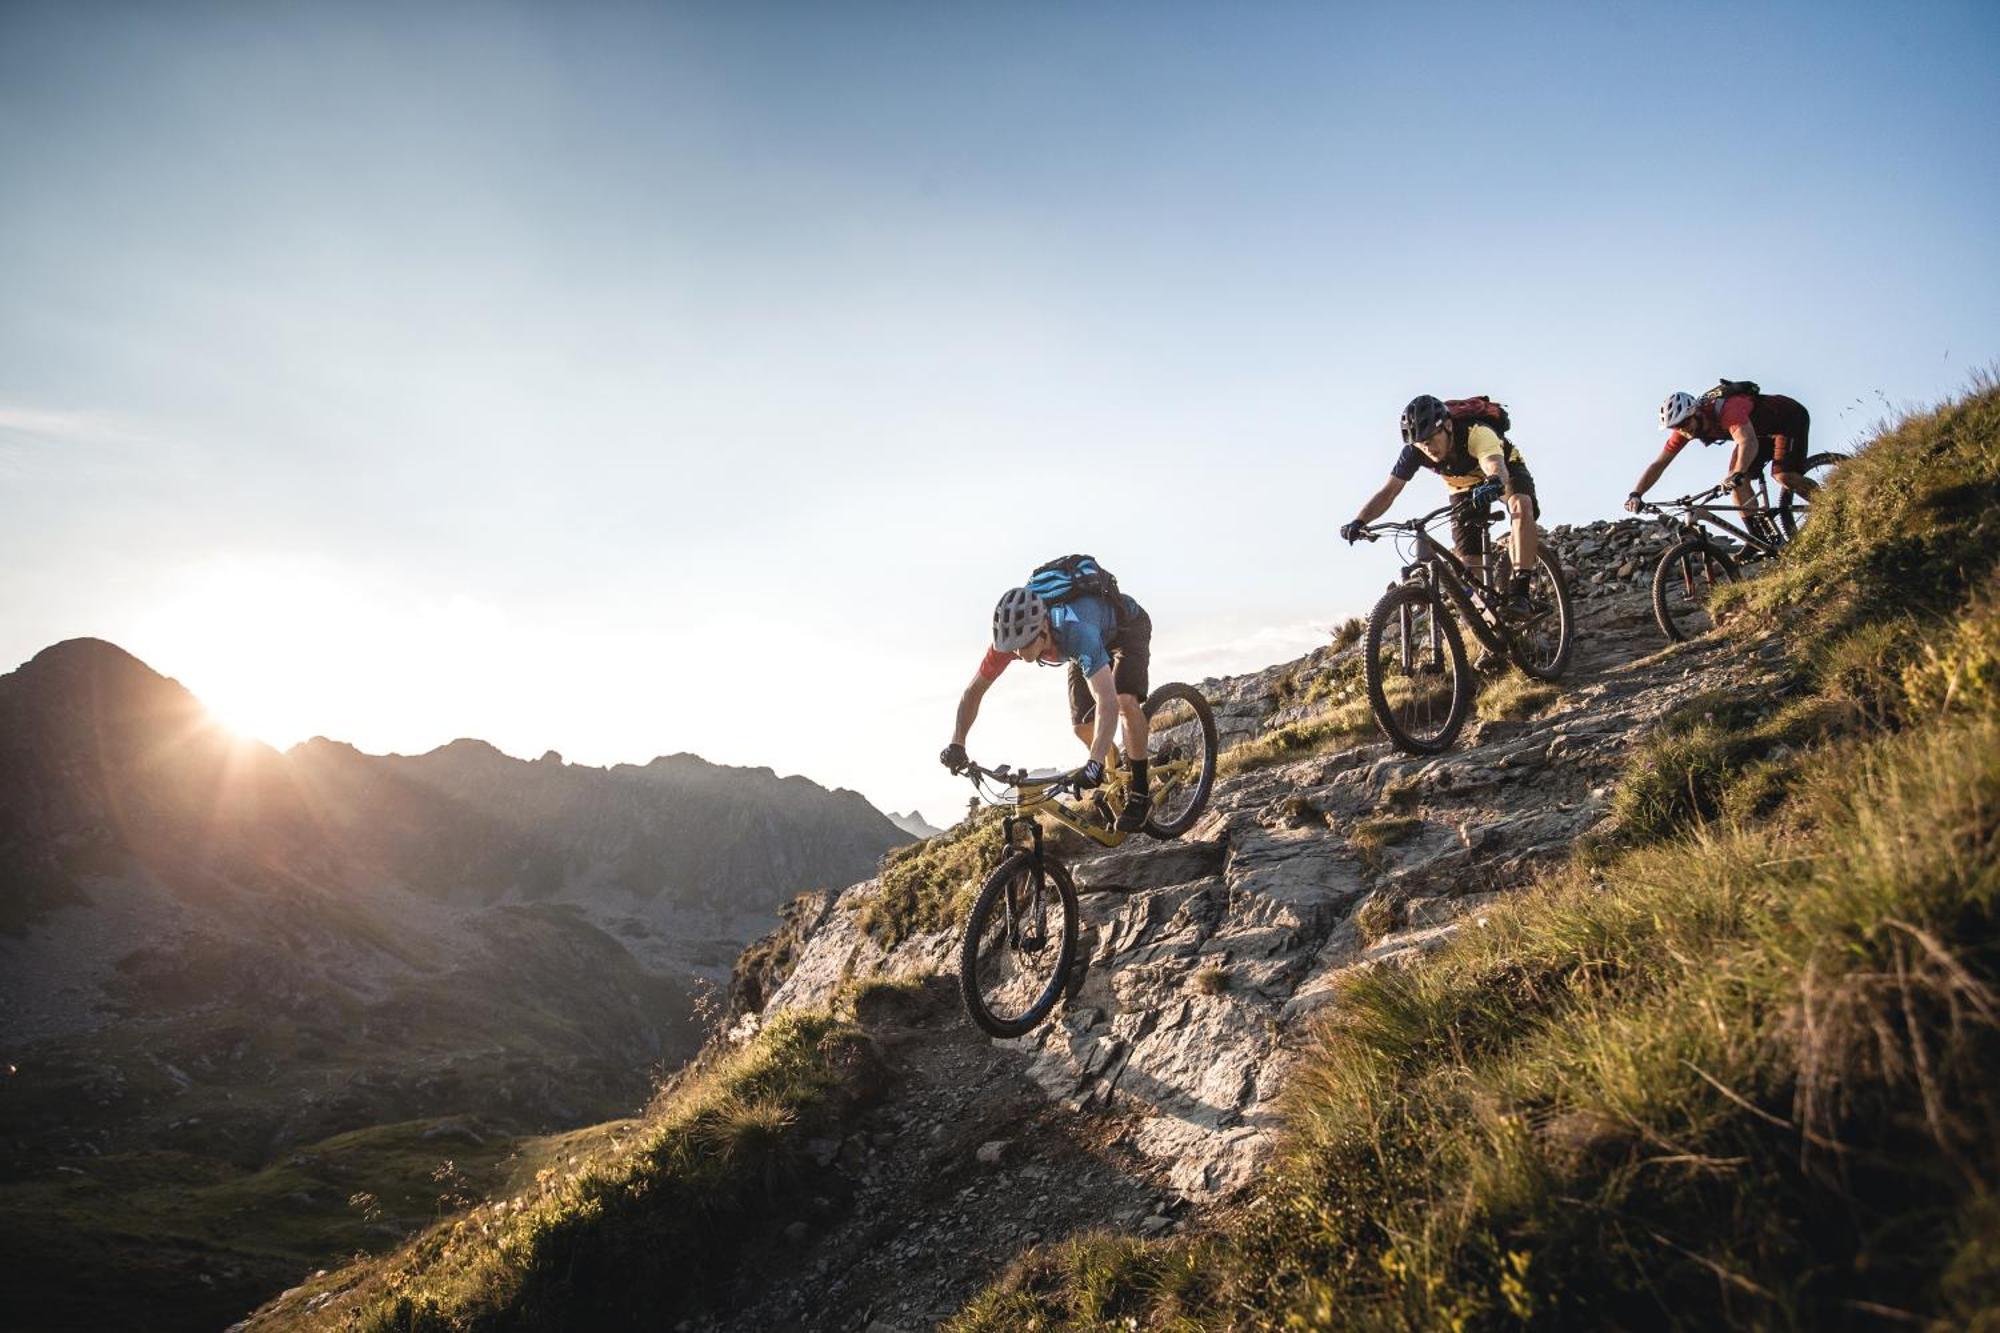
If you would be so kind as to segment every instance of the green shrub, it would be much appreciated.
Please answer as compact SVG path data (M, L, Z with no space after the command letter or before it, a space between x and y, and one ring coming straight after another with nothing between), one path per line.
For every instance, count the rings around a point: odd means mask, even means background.
M885 947L892 947L915 934L951 928L963 920L983 879L998 862L1001 848L1001 812L986 809L940 836L893 850L885 857L875 893L865 899L860 909L860 924Z

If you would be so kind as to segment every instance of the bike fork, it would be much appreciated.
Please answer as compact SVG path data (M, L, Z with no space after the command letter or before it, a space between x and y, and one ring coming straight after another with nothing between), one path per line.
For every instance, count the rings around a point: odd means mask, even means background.
M1026 943L1024 931L1030 919L1037 919L1038 927L1046 923L1039 922L1045 900L1045 875L1041 825L1031 818L1028 822L1033 851L1031 891L1017 913L1013 893L1002 894L1006 928L1005 938L1011 949L1023 949ZM1016 817L1008 814L1003 821L1003 844L1012 848Z

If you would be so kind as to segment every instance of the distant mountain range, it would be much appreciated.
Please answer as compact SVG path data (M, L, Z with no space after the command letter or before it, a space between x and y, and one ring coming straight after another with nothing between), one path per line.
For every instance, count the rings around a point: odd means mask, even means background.
M909 813L901 814L891 812L886 816L895 826L919 840L927 839L941 834L944 830L929 824L917 810L913 809Z
M319 738L282 753L219 728L193 694L112 644L84 638L54 645L0 680L0 1056L19 1071L5 1082L0 1168L16 1179L54 1161L141 1150L253 1170L290 1146L358 1127L467 1112L508 1134L566 1126L636 1109L659 1068L675 1066L699 1044L695 992L724 978L743 945L772 927L774 910L800 892L868 878L885 850L912 837L856 793L682 754L605 769L509 758L480 740L460 740L420 756L374 756Z

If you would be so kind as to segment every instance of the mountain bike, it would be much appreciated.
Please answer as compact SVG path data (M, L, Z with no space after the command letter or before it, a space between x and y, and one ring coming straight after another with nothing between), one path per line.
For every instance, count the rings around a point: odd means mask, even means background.
M1364 671L1370 704L1385 735L1399 749L1410 754L1436 754L1452 746L1469 714L1474 688L1462 637L1451 609L1489 652L1509 658L1526 674L1538 680L1557 680L1566 667L1574 645L1574 623L1566 582L1552 547L1541 542L1530 589L1530 615L1515 621L1502 611L1504 591L1513 572L1507 552L1493 549L1489 528L1495 517L1491 508L1462 497L1415 520L1370 524L1360 531L1370 541L1395 533L1407 564L1369 616L1364 647ZM1475 512L1478 547L1464 560L1430 535L1429 528L1446 516Z
M963 770L983 799L1005 809L1002 857L983 883L971 909L960 948L959 983L968 1014L979 1028L997 1038L1021 1037L1047 1018L1066 988L1076 951L1080 911L1070 870L1044 843L1043 817L1105 848L1120 846L1131 835L1114 828L1127 790L1123 766L1108 771L1106 785L1088 792L1078 791L1074 771L1027 771L967 764ZM1144 831L1158 839L1176 838L1192 827L1204 811L1215 783L1218 742L1213 713L1206 699L1189 685L1169 684L1152 691L1144 705L1149 724L1149 787L1153 800Z
M1654 514L1682 536L1662 554L1652 580L1652 601L1657 623L1670 641L1683 642L1714 627L1708 605L1716 587L1740 580L1740 564L1753 560L1774 558L1805 523L1810 509L1806 499L1781 486L1777 503L1771 505L1763 476L1753 479L1753 503L1749 506L1717 503L1732 490L1726 481L1704 492L1658 503L1641 502L1637 512ZM1810 455L1801 469L1808 474L1827 471L1847 456L1836 453ZM1730 522L1723 514L1738 514L1741 524ZM1742 544L1733 549L1723 532Z

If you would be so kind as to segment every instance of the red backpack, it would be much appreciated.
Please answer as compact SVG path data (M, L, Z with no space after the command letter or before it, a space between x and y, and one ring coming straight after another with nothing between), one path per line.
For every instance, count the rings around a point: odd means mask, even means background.
M1506 406L1484 395L1458 399L1444 400L1444 406L1456 427L1464 428L1474 424L1486 424L1504 437L1512 426ZM1457 432L1463 439L1463 429Z

